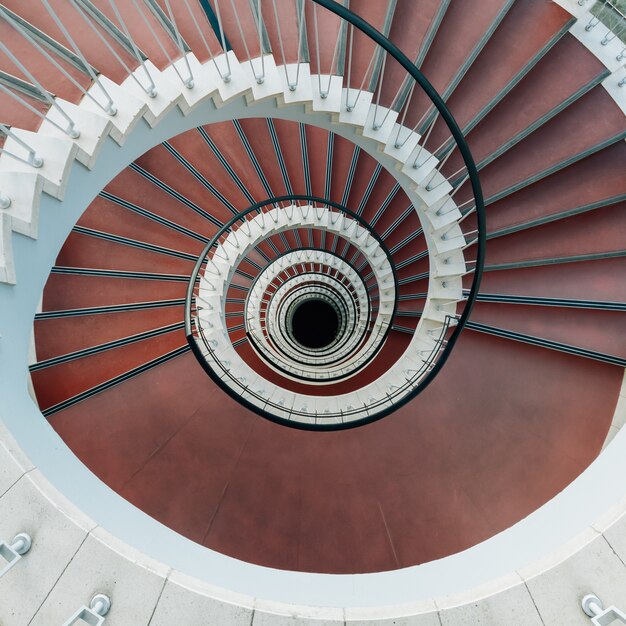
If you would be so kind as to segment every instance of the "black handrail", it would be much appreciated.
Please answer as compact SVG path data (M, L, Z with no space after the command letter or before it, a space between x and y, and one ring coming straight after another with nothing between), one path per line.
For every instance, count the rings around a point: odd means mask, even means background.
M442 98L424 75L399 48L362 18L334 0L311 0L348 22L361 31L394 58L420 86L435 106L454 138L466 168L474 199L478 235L472 243L476 245L476 259L471 287L461 315L456 318L456 325L448 340L444 339L450 325L450 317L446 317L439 347L444 346L442 351L433 350L427 365L428 372L415 388L410 391L391 406L367 417L348 422L329 424L309 424L287 420L258 407L235 392L219 378L205 360L192 334L190 312L190 306L195 280L190 281L185 308L185 329L190 346L205 369L217 384L246 407L270 420L297 428L311 430L332 430L350 428L377 420L405 405L428 386L434 379L448 359L469 317L477 297L483 271L486 242L486 225L484 201L479 176L472 154L460 128ZM197 277L205 255L204 251L197 263L192 276ZM229 223L229 227L239 219L236 215ZM395 318L398 294L396 290L396 303L393 314ZM271 406L272 402L266 401L264 406ZM276 406L277 410L284 411L284 407ZM396 285L395 268L392 263ZM321 198L322 203L331 203ZM439 358L434 362L435 354ZM212 244L205 251L211 250Z
M466 167L474 198L478 233L475 241L477 254L473 280L465 306L446 347L433 368L420 384L417 393L410 394L399 403L398 407L405 404L429 385L446 362L468 319L477 297L483 272L486 243L486 222L484 202L479 175L471 151L459 126L442 98L426 77L395 44L367 22L346 7L333 0L312 0L350 23L370 38L394 58L412 77L421 87L436 107L451 133L457 145Z

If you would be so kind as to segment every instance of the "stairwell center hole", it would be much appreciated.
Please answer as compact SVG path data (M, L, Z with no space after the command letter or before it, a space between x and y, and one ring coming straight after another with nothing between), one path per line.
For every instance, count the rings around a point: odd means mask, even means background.
M298 305L292 317L291 330L294 337L304 348L315 349L321 349L331 344L337 335L339 327L339 319L336 311L329 303L320 299L310 299Z

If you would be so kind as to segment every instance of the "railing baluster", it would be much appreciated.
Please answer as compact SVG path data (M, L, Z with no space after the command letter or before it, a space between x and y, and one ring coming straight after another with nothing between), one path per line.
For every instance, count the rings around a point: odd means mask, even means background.
M41 0L52 19L59 28L70 44L74 51L80 59L85 69L94 83L96 83L104 94L108 102L104 110L111 115L115 115L117 111L110 96L106 90L102 85L92 67L88 62L80 49L60 18L58 16L49 3L48 0Z
M28 69L7 47L4 43L0 42L0 48L4 53L25 75L37 89L51 107L56 109L68 122L68 126L64 128L51 120L48 120L63 132L72 138L76 139L80 136L80 132L75 128L75 123L56 101ZM12 94L10 90L5 88L5 92L12 96L41 117L45 119L45 115L43 115L20 98Z
M36 154L35 150L19 137L12 132L8 127L0 123L0 132L11 138L21 146L28 152L28 157L25 159L16 154L9 151L4 147L0 148L0 154L5 154L15 159L30 165L35 168L41 168L44 162L42 158Z
M108 0L109 3L124 33L130 42L137 60L141 66L148 80L148 87L141 87L150 98L155 98L157 95L156 86L141 54L118 8L115 0Z
M176 35L176 40L181 54L184 59L189 75L188 79L181 79L183 83L188 89L192 89L194 86L194 78L186 51L184 47L181 35L177 25L175 17L170 4L170 0L165 0L166 7Z
M220 75L226 83L230 82L232 76L232 72L226 44L225 34L222 21L218 0L214 0L215 6L215 11L218 22L218 27L219 27L222 45L222 49L224 50L226 63L228 71L227 75L225 78L220 71Z

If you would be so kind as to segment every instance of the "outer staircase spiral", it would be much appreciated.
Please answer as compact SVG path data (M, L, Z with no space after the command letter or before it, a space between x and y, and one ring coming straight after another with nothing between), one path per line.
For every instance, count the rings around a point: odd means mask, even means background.
M0 269L7 414L31 401L21 379L29 381L35 413L1 416L29 454L53 465L58 454L73 455L121 500L194 543L245 563L312 576L374 574L431 564L489 541L550 503L588 469L622 425L625 399L626 221L624 44L589 12L592 3L488 0L470 15L461 1L351 0L349 8L393 42L433 84L464 135L480 176L486 214L485 259L480 258L481 212L458 144L425 92L363 32L316 1L62 1L39 4L14 1L1 4L0 132ZM294 342L288 331L298 299L324 292L347 327L344 360L335 366ZM511 582L515 598L493 606L519 607L521 622L497 612L491 623L563 623L530 584L522 591ZM72 597L61 585L58 595L26 602L23 612L0 614L8 625L56 621ZM216 623L285 618L283 604L254 610L238 598ZM363 623L332 599L314 623ZM151 613L128 623L179 624L158 594ZM444 603L399 612L455 624ZM256 204L264 206L224 231L207 260L206 247L229 220ZM63 482L60 469L46 474L57 487ZM105 623L127 623L120 609ZM382 618L364 614L364 623L385 623ZM483 278L474 302L477 267ZM70 486L62 487L71 500L80 499ZM359 328L364 339L348 343Z

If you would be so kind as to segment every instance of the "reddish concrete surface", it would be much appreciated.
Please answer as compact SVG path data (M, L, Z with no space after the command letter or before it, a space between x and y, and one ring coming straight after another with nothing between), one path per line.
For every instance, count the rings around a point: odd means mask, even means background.
M623 278L626 267L626 257L620 257L571 263L548 265L510 270L490 271L484 272L481 284L481 293L520 295L526 296L595 300L601 301L626 302L626 282ZM468 288L472 277L466 277L465 287Z
M485 107L498 98L503 91L508 88L511 82L527 71L537 55L544 51L558 33L571 19L571 15L555 3L542 0L527 0L523 2L515 2L447 102L447 104L462 129ZM427 145L436 148L451 135L443 123L438 120Z
M513 524L562 490L598 453L609 425L622 375L619 368L467 332L439 377L421 396L392 416L369 426L338 433L307 433L278 426L255 417L213 387L191 354L177 359L53 416L50 422L87 466L132 503L183 535L236 558L274 567L319 572L348 573L393 569L429 561L466 548ZM77 419L90 428L76 428Z
M472 311L472 321L531 335L626 359L626 315L620 311L605 311L539 306L529 306L509 304L479 302Z
M362 88L369 90L369 84L373 75L373 65L369 66L378 47L370 38L357 29L350 27L348 31L346 55L346 64L344 72L347 81L349 69L350 71L350 87L355 90ZM367 0L352 0L349 8L378 30L382 32L390 0L374 2ZM355 91L350 93L348 102L353 104L359 92ZM350 47L351 51L351 65L350 62Z
M519 84L493 109L488 116L470 132L467 138L472 153L477 163L490 158L493 153L519 134L524 132L543 118L551 115L569 99L580 95L582 91L606 74L606 70L600 61L582 44L572 35L566 34L537 64ZM457 152L448 162L445 167L446 172L451 173L460 168L463 162ZM549 124L550 120L543 123Z
M48 311L61 310L118 304L179 298L184 297L187 283L162 280L130 279L102 276L69 275L53 274L49 277L43 297L42 311Z
M284 159L290 182L294 190L299 190L295 193L305 193L306 187L302 151L302 147L299 135L299 124L292 122L278 119L274 119L273 122L282 154ZM278 188L284 188L281 178L281 186ZM262 161L264 169L266 162ZM275 159L269 163L271 164L277 160ZM278 175L277 171L274 176Z
M163 29L155 16L145 5L138 3L141 13L137 9L132 2L120 2L116 5L130 33L137 45L157 68L162 70L170 64L168 56L175 61L181 56L178 48L173 40ZM109 0L93 0L93 4L124 32L122 26L116 17ZM160 44L156 40L146 23L146 19L159 38ZM163 47L167 52L167 56L163 51Z
M307 26L307 39L311 68L311 74L318 74L327 75L335 72L337 63L335 53L336 45L342 19L329 11L311 2L305 2L305 18ZM333 66L333 57L335 61Z
M530 231L522 231L488 241L486 261L487 266L513 262L542 259L559 258L581 255L624 251L624 234L626 230L626 202L600 208L534 228Z
M49 0L52 8L68 30L72 38L86 58L89 63L115 82L121 83L128 75L124 68L78 12L70 3L62 0ZM46 9L39 3L24 2L19 0L8 0L4 5L73 52L73 47ZM116 53L132 71L139 65L137 59L132 55L102 28L96 25L96 27Z
M406 240L408 236L415 232L415 224L413 219L409 218L399 224L385 239L386 245L390 248ZM402 259L410 257L419 252L423 252L427 249L427 245L424 236L421 234L408 243L404 245L393 257L396 263Z
M205 217L182 203L156 185L151 183L140 174L126 168L111 181L104 189L110 193L160 216L174 223L182 225L196 233L207 238L212 237L217 231L217 227ZM121 213L109 214L121 219L122 224L111 223L106 218L110 211L117 211L109 205L105 211L86 211L80 219L79 224L93 228L101 228L122 229L110 231L120 235L130 231L123 230L130 225L140 227L139 224L147 225L146 221ZM176 241L176 245L187 246L191 244L178 238L174 231L168 230L168 237L173 237L172 241ZM151 237L159 234L159 229L150 224L149 232ZM96 198L91 206L100 202L100 198ZM183 188L180 192L185 196L187 189ZM149 166L149 161L144 164Z
M198 255L204 246L203 242L189 236L136 213L104 198L98 197L92 203L89 208L78 221L77 225L106 233L116 235L189 254ZM203 230L194 231L207 237L218 229L205 219L200 223ZM155 206L143 198L143 207L148 207L151 212L159 214L152 210ZM96 265L100 258L92 258L91 263ZM157 188L144 182L142 186ZM179 221L173 223L180 224L180 216L176 216ZM185 221L184 227L188 228Z
M305 128L309 161L309 169L311 184L312 194L323 198L325 195L326 177L326 166L328 150L328 131L322 128L306 125ZM350 204L348 208L352 208ZM365 153L361 152L361 155Z
M170 6L174 14L176 25L185 41L193 51L194 55L202 62L223 53L222 48L199 2L178 3L170 2ZM167 8L167 3L162 0L157 0L165 14L169 16ZM202 31L202 36L199 34L197 24ZM224 64L219 67L223 69Z
M225 35L239 61L244 62L251 58L258 58L261 52L259 44L258 28L253 15L251 5L247 0L236 0L232 2L219 2L218 7ZM261 64L257 63L254 68L257 75L261 75ZM238 27L237 18L240 22L242 30ZM245 43L242 37L242 31L245 36Z
M486 199L552 167L558 166L566 160L618 137L626 131L626 125L623 114L603 86L599 85L580 98L557 116L481 170L481 181ZM592 115L594 124L587 123ZM580 132L581 127L585 129L584 133ZM602 115L598 115L598 111L602 111Z
M26 130L35 131L38 129L42 121L40 116L20 104L17 104L16 100L7 94L3 92L0 95L0 122L7 126L21 128ZM45 103L30 97L23 93L16 94L27 102L31 106L44 115L48 112L49 106ZM3 145L5 138L4 134L0 139L0 147Z
M204 126L203 128L217 147L221 155L238 174L240 179L244 184L248 192L258 201L266 199L267 195L260 179L253 168L249 157L232 122L228 121ZM221 165L212 160L211 167L216 169L213 175L215 181L220 183L220 191L225 183L223 179L229 176ZM208 150L213 160L213 154L206 143L199 143L199 152L193 150L193 145L188 145L195 160L199 154L205 155ZM187 142L187 134L185 132L180 145L184 146ZM264 126L266 124L265 120L261 120Z
M341 203L346 190L351 161L355 153L361 150L349 141L340 136L336 136L333 151L333 162L334 166L331 172L331 186L330 199L335 202Z
M33 46L4 19L0 23L0 40L27 68L34 77L50 92L57 96L72 102L78 102L82 96L82 92ZM57 62L80 85L84 88L88 88L91 82L89 76L80 71L73 66L59 58ZM0 57L0 70L29 82L31 80L3 53ZM20 107L15 101L8 109ZM6 123L9 119L2 119Z
M120 244L77 232L72 232L66 241L57 258L57 265L64 267L90 268L145 272L186 275L190 275L194 265L194 261Z
M296 9L296 4L290 0L276 0L263 6L264 12L264 22L271 48L278 66L285 64L296 63L299 58L302 62L303 57L298 55L298 51L300 40L299 28L300 24ZM294 69L289 75L289 82L295 82L297 73ZM303 32L301 36L303 42L306 36Z
M41 319L34 322L35 338L38 361L87 348L124 337L183 321L184 313L182 305L144 310L137 310L70 317Z
M466 4L459 2L451 2L425 59L420 69L441 95L457 75L459 69L470 56L506 4L507 0L482 0L480 10L468 16ZM430 100L420 89L416 89L412 99L412 108L407 117L407 125L414 126L431 106Z
M287 191L281 175L279 164L272 143L266 119L252 118L238 120L257 160L260 164L270 187L275 196L287 195ZM281 152L284 144L287 149L290 142L293 144L292 148L299 145L299 141L296 142L296 134L297 128L294 123L287 122L290 129L287 142L279 141ZM253 172L253 168L249 165L246 169L245 180L252 176L256 176ZM301 155L297 160L290 162L297 166L301 161Z
M416 60L425 43L425 38L440 7L442 0L425 0L419 3L412 2L398 2L394 12L394 17L388 38L404 52L412 61ZM389 108L407 75L406 70L397 62L390 57L387 58L380 104ZM412 24L410 29L405 27L408 23Z
M77 359L32 372L31 376L39 405L42 410L98 385L177 348L187 344L183 331L175 330L153 338L147 339L90 356Z
M250 204L243 193L239 188L201 135L196 129L192 130L172 138L169 142L182 157L189 161L200 174L216 186L219 181L219 191L226 199L239 210L244 210ZM204 196L203 202L200 195L194 195L198 204L212 212L215 205L220 205L221 201L215 197L175 159L171 157L173 162L176 166L178 172L184 171L188 179L182 180L177 177L167 177L166 179L173 188L177 190L182 188L186 191L191 185L192 180L196 193ZM215 211L222 221L226 221L232 217L230 210L225 207L223 211ZM153 173L160 172L158 164L150 164L154 168Z
M492 232L582 207L587 206L626 194L626 178L623 174L622 165L626 156L626 143L618 142L570 166L491 205L487 212L487 232Z

